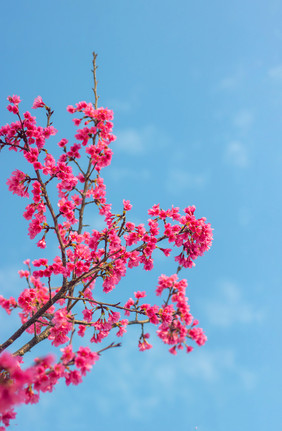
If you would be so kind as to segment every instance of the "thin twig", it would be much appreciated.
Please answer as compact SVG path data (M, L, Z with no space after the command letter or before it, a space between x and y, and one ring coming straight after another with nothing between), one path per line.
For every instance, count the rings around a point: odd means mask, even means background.
M121 343L116 343L118 344L111 343L110 345L96 352L96 353L100 355L102 352L114 347L120 347L121 345Z
M94 94L94 101L95 99L94 106L96 110L98 106L98 102L99 96L97 94L97 86L98 82L96 78L96 72L97 68L96 61L97 55L94 51L93 53L93 67L92 71L94 80L94 86L93 90Z
M132 309L120 306L119 303L115 304L100 302L96 300L83 297L80 297L66 296L66 299L70 299L72 300L79 301L79 300L84 302L85 301L92 303L94 303L103 307L111 307L120 309L125 311L136 312L140 314L144 314L144 312L140 310L140 311L136 309Z

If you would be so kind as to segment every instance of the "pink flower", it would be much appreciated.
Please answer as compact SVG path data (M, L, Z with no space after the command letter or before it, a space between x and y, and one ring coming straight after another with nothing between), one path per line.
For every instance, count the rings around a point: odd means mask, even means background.
M61 138L61 142L60 140L58 144L59 147L63 148L67 145L68 141L68 140L64 138L62 140Z
M10 96L6 99L11 103L17 105L21 102L21 100L19 96L15 95L11 96Z
M99 358L99 356L96 352L92 352L89 347L86 347L80 346L78 350L77 354L75 358L75 364L77 368L79 368L82 375L85 375L87 371L91 371L90 370L95 363Z
M146 314L149 318L151 323L156 324L160 323L159 322L159 319L157 315L158 311L159 311L159 307L156 305L151 306L148 304L142 304L141 307L141 309L145 311Z
M140 351L143 351L151 349L153 346L147 342L145 338L144 338L142 343L140 340L138 346Z
M87 322L91 322L93 313L93 310L90 310L86 308L86 309L83 310L82 313L85 321Z
M48 259L44 258L40 258L40 259L35 260L32 262L33 266L38 267L43 266L47 266L48 264Z
M15 170L7 181L6 184L7 184L10 191L14 194L16 194L23 197L29 197L28 190L27 192L28 186L29 185L25 185L26 179L27 179L27 175L23 172L18 170Z
M172 249L167 248L165 249L160 247L160 250L163 252L166 257L170 256L170 254L172 250Z
M86 329L86 326L84 325L79 325L79 329L77 333L78 333L79 336L84 337Z
M68 105L67 107L67 111L70 113L75 113L76 111L76 110L72 105Z
M82 382L82 378L80 373L78 370L74 370L65 374L66 385L68 386L71 384L77 385L81 383Z
M69 363L75 356L74 352L73 354L72 346L70 345L69 345L65 347L60 349L63 353L61 357L61 359L65 365L66 364Z
M158 217L156 216L159 216L160 212L159 204L156 205L156 204L149 210L148 211L148 215L154 216Z
M16 300L12 297L9 298L11 299L5 299L1 294L0 297L0 306L5 309L5 311L9 314L11 313L12 309L16 308L17 306Z
M119 325L120 325L119 328L120 328L116 335L119 337L123 336L125 332L126 333L127 332L126 328L128 324L128 320L126 319L122 319L124 320L120 320Z
M124 211L128 211L132 209L132 206L129 200L123 200L124 210Z
M113 324L117 322L118 322L118 321L120 318L120 313L118 312L112 312L109 314L108 323L109 323Z
M28 278L29 276L29 271L25 270L22 270L18 271L18 272L21 278L25 277Z
M144 291L140 292L142 291L136 291L138 292L134 292L134 295L136 299L140 299L141 298L146 297L146 292Z
M189 336L200 346L204 345L207 340L207 338L202 328L194 327L189 330Z
M44 102L43 101L41 96L37 96L34 101L32 108L33 109L35 109L40 108L45 106Z
M169 352L174 355L178 354L177 353L176 348L176 346L173 346L173 347L169 349Z
M37 148L32 148L28 151L24 151L24 156L29 163L32 163L37 162L38 158L39 152Z
M69 315L66 308L62 309L59 309L59 310L55 312L52 322L55 326L51 328L50 334L48 338L52 340L52 344L55 346L60 346L58 345L65 344L68 340L69 342L69 338L67 335L71 330L73 326L69 319L71 318L71 317L70 313Z
M72 120L74 122L75 126L79 126L81 122L81 119L76 118Z
M36 245L37 245L37 247L42 249L46 248L46 243L45 238L42 238L42 239L38 241Z
M125 303L124 308L130 309L130 307L134 305L134 300L132 298L128 298L130 299ZM125 314L126 316L130 316L130 312L129 310L125 310Z
M39 170L43 168L43 167L40 162L37 162L33 163L33 166L35 170Z

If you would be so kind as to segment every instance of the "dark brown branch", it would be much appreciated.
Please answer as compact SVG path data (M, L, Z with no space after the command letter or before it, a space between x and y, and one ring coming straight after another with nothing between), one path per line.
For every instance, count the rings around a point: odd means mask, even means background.
M0 353L8 347L17 339L32 325L56 302L63 297L69 286L68 284L65 284L61 289L52 299L47 301L30 319L26 322L7 340L1 345L0 346Z
M50 326L48 326L42 333L36 336L35 336L27 343L15 352L14 351L13 356L22 356L29 351L36 345L48 337L50 332Z

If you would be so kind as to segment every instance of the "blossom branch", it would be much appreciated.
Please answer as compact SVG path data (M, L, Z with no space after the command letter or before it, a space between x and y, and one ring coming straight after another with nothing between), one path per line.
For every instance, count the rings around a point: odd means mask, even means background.
M148 210L148 229L142 224L136 225L129 220L128 213L132 207L130 201L123 199L123 209L116 214L112 212L101 171L110 165L112 157L111 143L115 140L112 130L113 112L106 108L98 108L96 65L97 54L93 53L94 104L83 101L67 107L67 111L80 117L73 119L76 128L75 143L69 146L67 139L62 139L57 143L62 152L57 160L46 148L48 138L57 133L51 122L53 112L38 95L34 102L32 109L42 108L46 110L47 122L46 127L37 126L35 117L26 111L21 118L19 111L20 96L9 97L8 110L17 117L15 121L0 128L0 148L7 147L20 152L36 176L15 169L7 182L9 191L27 199L31 190L33 196L23 215L29 222L28 235L32 240L41 233L37 246L44 250L48 231L54 230L56 241L60 251L51 262L45 258L34 259L31 266L29 259L25 262L27 269L19 271L19 275L27 281L27 287L22 291L17 299L0 297L0 305L9 314L17 308L22 324L0 347L0 429L4 415L13 415L13 408L16 404L38 402L40 391L52 390L60 378L65 378L67 384L78 384L95 363L101 353L122 344L114 342L96 352L81 345L75 353L72 349L78 335L80 340L92 330L91 345L103 343L114 328L119 329L114 336L121 337L126 333L127 326L141 325L141 333L138 343L139 350L147 350L153 346L148 342L150 335L144 331L144 324L152 324L156 329L158 337L167 345L172 355L185 348L188 353L192 350L190 340L201 346L208 339L191 313L186 294L187 280L177 278L181 268L192 268L196 259L209 249L212 241L212 229L204 218L195 218L195 206L186 207L182 213L175 207L165 210L156 205ZM122 305L120 301L113 303L92 298L94 286L100 279L104 295L116 288L129 269L142 266L145 271L150 271L154 266L154 254L156 249L166 257L170 256L173 247L180 252L174 257L178 267L175 275L160 275L155 291L156 297L165 297L153 305L145 302L146 292L137 291ZM61 351L59 361L54 365L50 356L36 360L29 373L23 372L17 357L23 356L41 342L47 339ZM85 221L86 208L94 204L106 224L104 229L88 231ZM32 334L32 338L11 355L4 351L25 333ZM51 181L57 186L59 211L56 213L48 186ZM171 248L159 246L162 241L168 242ZM61 286L55 281L59 276L62 281ZM121 312L130 319L122 319ZM82 163L77 162L83 156Z

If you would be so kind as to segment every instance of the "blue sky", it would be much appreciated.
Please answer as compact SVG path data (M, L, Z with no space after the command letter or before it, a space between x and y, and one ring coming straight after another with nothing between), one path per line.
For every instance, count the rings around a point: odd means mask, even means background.
M7 95L19 94L23 100L23 109L29 109L38 94L55 109L54 125L59 131L59 137L72 138L74 129L66 106L82 100L92 100L91 52L98 52L100 105L114 109L116 141L112 166L104 171L110 199L118 212L123 198L133 202L132 218L140 222L145 221L147 209L158 202L162 207L196 205L198 217L205 216L214 228L214 243L211 250L197 261L196 267L186 271L192 310L208 334L208 344L189 355L171 356L156 338L152 351L140 353L137 348L138 331L131 327L121 349L106 352L80 387L69 388L61 384L54 393L43 396L40 405L22 407L12 430L37 429L40 422L40 430L108 430L113 428L124 431L150 429L197 431L280 431L282 427L281 398L282 381L281 362L281 275L282 145L282 2L277 0L238 1L234 2L177 0L173 3L165 0L57 1L27 1L2 3L0 22L0 45L1 63L0 99L1 125L12 119L5 108ZM11 154L3 153L0 159L1 228L2 246L0 266L0 286L5 295L17 295L23 286L17 275L24 259L39 256L27 237L25 221L20 218L26 203L7 192L6 179L20 164ZM159 274L175 272L175 265L160 259L152 273L131 272L120 288L129 293L137 289L154 289ZM2 313L3 338L16 325Z

